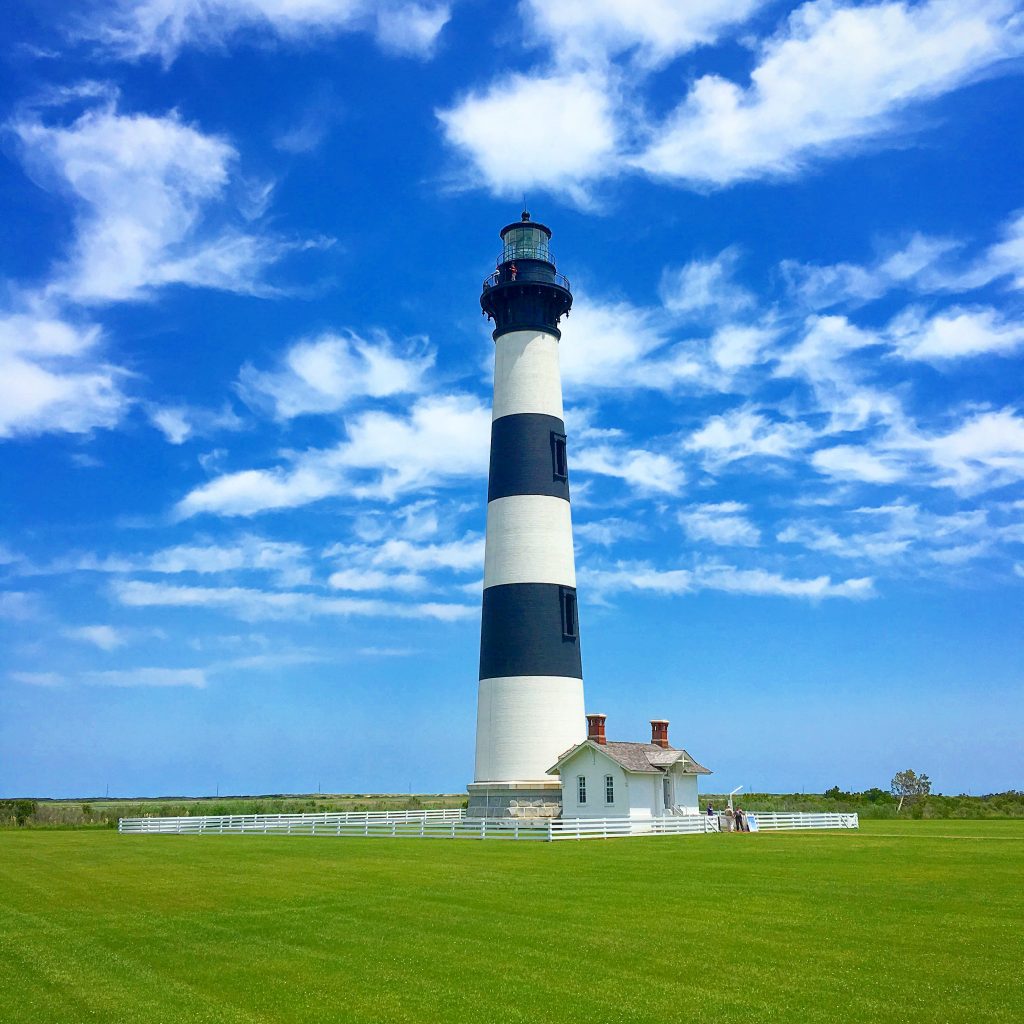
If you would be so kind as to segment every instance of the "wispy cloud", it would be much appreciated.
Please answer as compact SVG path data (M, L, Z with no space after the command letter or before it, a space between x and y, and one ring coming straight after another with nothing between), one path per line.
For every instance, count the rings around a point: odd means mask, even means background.
M61 121L52 108L47 122L35 108L10 124L20 144L24 162L40 183L58 188L75 207L75 230L65 262L56 268L45 294L49 299L90 304L146 299L164 285L183 284L251 294L273 292L263 273L287 253L311 244L254 233L243 225L220 227L224 215L230 212L231 186L236 183L238 154L230 141L205 133L173 111L160 116L120 113L115 97L101 97L71 122Z
M719 502L690 506L681 510L678 514L680 524L691 541L709 541L715 545L752 547L760 544L760 530L746 517L747 505L737 502Z
M283 355L281 369L263 372L246 363L239 374L239 392L255 408L268 410L278 419L286 420L304 414L337 412L361 397L380 398L421 393L425 388L425 377L435 362L435 354L421 337L397 345L383 332L376 332L368 339L348 331L340 333L326 333L294 343Z
M86 643L105 651L111 651L127 644L127 637L123 631L111 626L101 624L69 628L62 630L62 634L66 637Z
M477 607L435 602L406 604L375 599L326 597L308 592L272 592L240 587L189 587L133 580L115 582L112 586L113 595L121 604L131 607L199 607L222 611L245 621L298 620L320 617L364 617L426 619L453 621L479 615Z
M827 598L863 599L875 596L873 577L866 577L835 581L826 575L806 579L790 578L774 572L715 563L703 564L694 569L658 569L645 562L619 562L613 568L581 570L581 587L585 585L594 597L601 599L623 592L649 592L664 596L694 593L704 590L712 590L744 595L789 597L815 600Z
M429 488L486 474L489 445L490 410L477 398L459 394L418 398L406 416L376 410L356 414L347 421L348 440L332 449L310 449L292 458L287 465L263 470L252 469L226 473L188 493L176 507L183 519L205 511L221 515L253 515L266 510L297 507L343 492L357 498L390 501L402 494L425 491Z
M81 676L82 680L91 685L122 688L179 687L202 689L207 686L207 676L205 670L198 668L183 668L142 667L133 669L84 672Z
M53 432L86 433L99 428L112 428L118 424L132 403L123 389L129 375L123 370L104 361L101 352L101 330L94 324L78 325L46 313L20 313L0 317L0 437L27 436Z
M799 6L775 34L755 44L756 62L743 84L711 72L700 76L671 113L658 121L642 114L649 78L642 72L743 22L758 5L685 4L531 3L525 8L532 31L549 47L554 66L544 63L531 72L500 76L487 89L468 94L438 114L447 139L471 164L475 180L501 196L536 187L560 192L577 203L588 203L596 183L631 171L705 190L763 177L792 176L861 144L880 146L911 132L910 110L992 72L1024 50L1024 39L1012 0L939 0L861 4L816 0ZM528 130L546 156L544 161L518 161L513 142Z
M215 47L245 40L247 35L271 34L289 41L328 40L340 32L366 31L372 33L386 50L423 57L430 55L451 11L446 3L419 3L406 0L321 0L317 2L283 3L273 0L117 0L97 10L97 19L87 27L80 21L77 29L84 37L98 39L117 55L131 60L154 55L169 64L187 47Z

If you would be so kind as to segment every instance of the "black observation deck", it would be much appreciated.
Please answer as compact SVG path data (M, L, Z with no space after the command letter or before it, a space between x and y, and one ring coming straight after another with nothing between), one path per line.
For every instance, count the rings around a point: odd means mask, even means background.
M572 304L572 296L568 279L557 273L554 260L549 247L551 232L546 226L532 222L529 213L524 210L521 221L506 226L501 232L503 247L495 272L485 279L480 301L483 313L495 323L494 338L516 330L541 330L561 338L557 325L561 317L568 314Z

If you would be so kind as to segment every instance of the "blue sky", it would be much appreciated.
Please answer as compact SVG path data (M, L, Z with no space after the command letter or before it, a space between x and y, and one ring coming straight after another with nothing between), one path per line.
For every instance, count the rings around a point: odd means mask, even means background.
M70 5L45 1L10 11L0 67L0 510L0 794L461 790L472 774L492 344L476 300L498 249L497 230L528 205L554 232L553 249L576 294L562 340L587 707L607 714L611 738L644 739L651 716L671 719L671 738L715 770L711 790L886 786L895 771L913 765L948 793L1020 788L1024 601L1024 209L1020 6L998 0L871 4L720 2L413 3L401 0L149 0Z

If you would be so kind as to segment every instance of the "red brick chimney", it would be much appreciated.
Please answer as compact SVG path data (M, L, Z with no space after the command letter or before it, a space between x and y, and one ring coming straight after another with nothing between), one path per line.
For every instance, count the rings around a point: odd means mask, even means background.
M587 738L592 741L600 745L606 745L605 724L606 714L587 714Z
M651 728L652 730L651 743L664 748L669 748L669 743L668 732L669 720L651 720Z

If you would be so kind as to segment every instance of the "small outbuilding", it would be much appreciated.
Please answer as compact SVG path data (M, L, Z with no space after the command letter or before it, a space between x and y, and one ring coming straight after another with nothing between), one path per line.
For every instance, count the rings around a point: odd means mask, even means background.
M560 776L562 789L562 818L623 817L638 819L667 815L700 813L697 776L711 774L710 770L697 762L683 749L674 748L668 743L668 720L651 720L652 734L650 743L606 741L604 714L587 715L588 738L566 751L546 773Z

